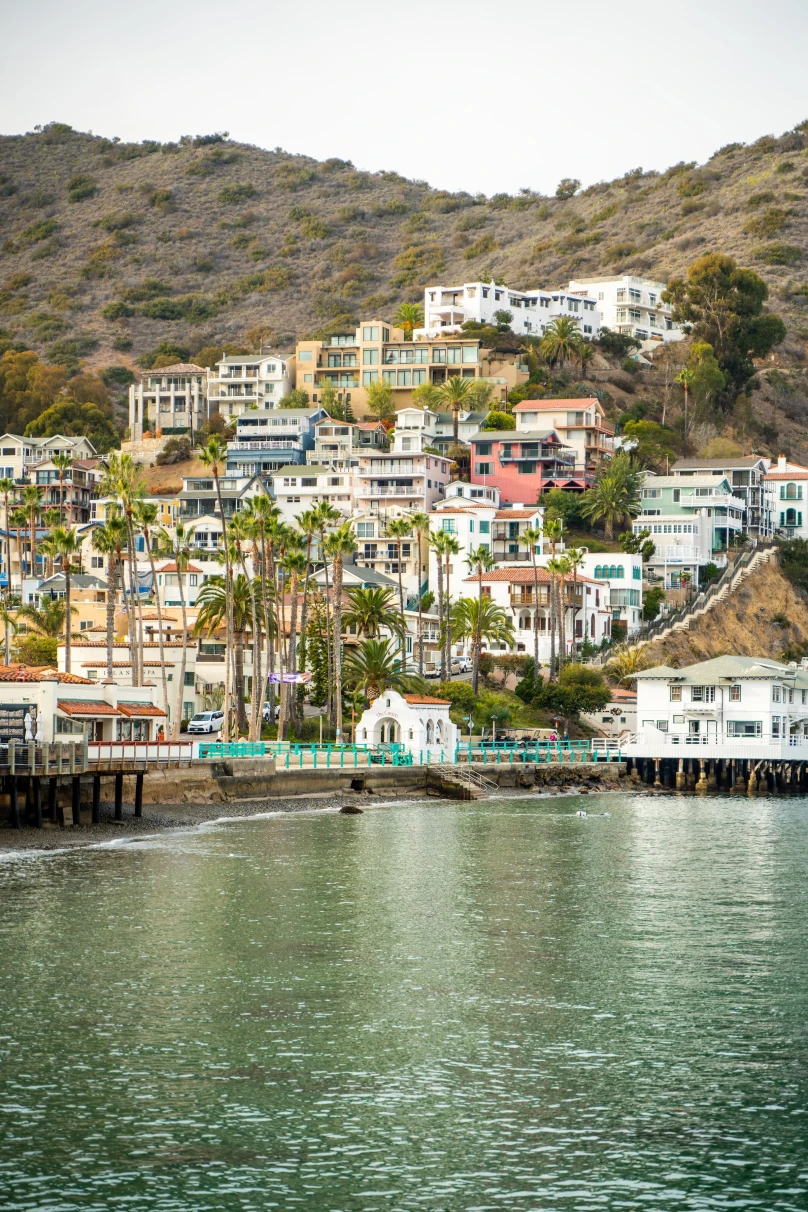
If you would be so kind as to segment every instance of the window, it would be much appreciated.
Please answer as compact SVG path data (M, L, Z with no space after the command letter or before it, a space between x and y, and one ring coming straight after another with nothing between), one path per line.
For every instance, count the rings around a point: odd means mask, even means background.
M313 375L310 373L306 374L304 374L304 382L308 383L312 383L313 381Z
M762 721L749 721L727 720L727 736L740 737L758 737L762 735Z
M772 730L771 734L773 738L780 736L780 717L775 714L772 718Z
M479 521L479 530L480 534L490 534L490 522L486 520Z
M794 483L789 483L786 485L781 485L780 492L780 499L797 500L802 500L802 486Z
M362 386L368 386L378 381L378 371L363 371L362 378Z
M191 587L196 587L198 582L198 574L189 574L189 583Z
M682 685L670 685L670 700L678 702L682 700Z
M455 518L444 518L442 521L441 528L444 532L455 533L457 528Z
M632 573L633 579L640 580L642 579L642 569L638 566L633 566Z
M489 456L492 452L492 443L488 442L480 442L476 444L476 451L479 456Z
M772 685L772 701L779 703L781 700L781 689L779 685Z
M304 350L299 352L298 356L298 360L302 362L309 362L313 360L313 356L312 351L308 350Z
M379 326L364 326L362 332L362 338L364 342L379 341Z
M396 371L392 370L384 370L382 373L383 382L391 386L396 386Z
M373 538L375 535L375 523L369 522L359 522L356 528L357 537L362 538Z
M375 348L363 349L363 364L368 365L377 365L379 361L379 350Z
M476 468L476 474L483 476L487 476L492 474L492 464L489 462L483 462L481 463L477 463Z
M462 349L462 359L463 363L476 363L478 359L476 346L464 346Z
M729 700L733 702L737 702L741 701L741 684L730 686Z
M698 702L711 703L715 701L715 687L711 686L693 686L691 689L691 701Z

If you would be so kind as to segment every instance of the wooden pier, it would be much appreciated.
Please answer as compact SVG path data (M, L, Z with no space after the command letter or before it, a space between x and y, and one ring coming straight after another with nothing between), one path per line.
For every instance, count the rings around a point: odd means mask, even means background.
M808 795L808 761L783 758L703 758L694 756L676 757L665 756L661 758L645 757L631 757L626 759L629 776L634 782L645 784L657 790L691 791L695 793L722 793L754 797L783 794Z

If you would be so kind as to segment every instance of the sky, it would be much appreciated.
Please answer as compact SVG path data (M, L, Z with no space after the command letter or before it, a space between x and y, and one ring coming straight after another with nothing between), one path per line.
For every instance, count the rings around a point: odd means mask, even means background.
M490 0L390 5L364 0L265 1L113 0L3 0L3 71L0 77L0 134L18 134L53 120L127 142L226 131L237 141L323 158L338 156L366 170L390 169L440 188L490 194L528 188L551 194L562 177L577 177L585 186L639 167L661 170L681 160L704 161L723 144L784 132L808 116L804 65L808 44L808 4L803 0L708 0L650 4L616 0L512 0L501 8Z

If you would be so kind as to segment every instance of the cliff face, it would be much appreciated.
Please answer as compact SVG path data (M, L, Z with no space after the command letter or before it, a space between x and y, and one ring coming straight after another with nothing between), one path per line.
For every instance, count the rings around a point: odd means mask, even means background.
M647 651L652 656L654 664L663 663L678 667L726 654L768 657L781 660L785 649L808 644L808 601L782 574L776 564L764 564L753 572L735 591L711 610L692 623L689 630L675 632L662 642L649 645Z

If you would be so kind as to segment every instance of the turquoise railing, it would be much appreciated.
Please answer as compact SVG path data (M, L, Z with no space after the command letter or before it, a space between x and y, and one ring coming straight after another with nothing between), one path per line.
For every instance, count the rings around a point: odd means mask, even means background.
M274 758L278 767L287 769L309 767L320 769L367 767L371 765L408 766L414 764L414 755L398 743L375 746L366 745L307 744L294 742L239 742L225 744L220 742L200 743L199 758ZM449 756L442 749L438 758L429 750L420 750L417 764L429 766L437 761L441 763L480 762L484 765L523 765L529 763L576 763L621 761L620 749L594 749L589 740L530 741L525 747L485 746L462 741Z

